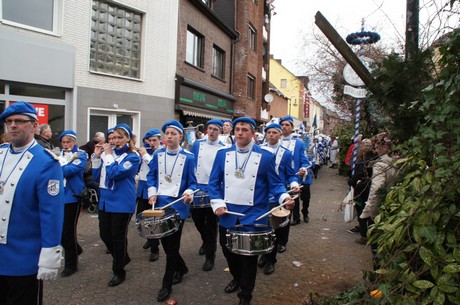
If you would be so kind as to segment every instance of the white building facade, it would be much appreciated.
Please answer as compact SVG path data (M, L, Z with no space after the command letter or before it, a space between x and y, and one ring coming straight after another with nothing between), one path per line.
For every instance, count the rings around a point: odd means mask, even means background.
M73 129L77 131L80 145L84 143L97 131L104 131L119 123L126 123L132 127L135 134L141 136L150 128L159 127L166 121L174 118L174 108L178 15L178 0L158 0L154 1L134 0L111 1L105 0L81 0L77 1L51 0L33 1L0 0L0 99L0 112L11 103L23 100L34 104L39 110L40 123L50 123L55 137L65 129Z

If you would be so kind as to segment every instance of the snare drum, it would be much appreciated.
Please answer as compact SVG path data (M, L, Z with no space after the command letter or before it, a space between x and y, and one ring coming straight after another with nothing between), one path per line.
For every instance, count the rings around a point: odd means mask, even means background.
M271 227L275 230L284 227L289 223L290 219L289 220L290 211L282 207L280 207L273 211L269 217L269 222Z
M159 239L170 235L178 231L180 224L181 219L179 215L174 208L166 208L164 216L143 217L141 213L137 215L136 220L136 226L138 230L139 235L146 238L151 239Z
M190 208L206 208L211 207L209 194L207 192L203 191L199 191L194 194L194 198L193 202L190 203Z
M252 256L270 253L274 247L275 236L274 231L270 226L262 224L245 225L241 224L240 225L236 225L229 229L227 229L227 248L232 252L239 255Z

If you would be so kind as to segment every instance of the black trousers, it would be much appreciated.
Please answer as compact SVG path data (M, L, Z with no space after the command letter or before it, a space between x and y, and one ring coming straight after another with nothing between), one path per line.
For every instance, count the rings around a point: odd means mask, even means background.
M302 184L303 187L302 187L299 198L295 199L295 205L293 211L293 220L296 221L300 220L300 199L302 202L302 208L301 210L304 217L308 216L309 212L308 212L310 201L311 194L310 191L310 185L308 184Z
M127 250L127 246L128 242L127 239L128 227L132 214L128 213L117 213L107 212L99 210L99 222L100 236L113 258L112 268L114 275L124 276L125 272L124 267L130 260Z
M179 252L180 248L180 243L182 231L184 223L182 219L178 231L168 236L161 238L161 243L164 250L166 254L166 266L162 284L162 288L170 289L172 286L174 274L176 272L187 273L188 269L184 261Z
M289 229L290 225L289 222L286 226L281 228L275 229L275 234L276 238L274 242L274 246L273 249L270 253L262 255L266 262L269 263L275 264L277 261L276 257L277 253L278 245L282 244L280 245L286 246L287 242L287 238L289 234Z
M217 236L218 224L217 217L213 212L212 208L208 207L209 208L192 208L191 213L195 226L200 234L204 246L206 257L206 259L214 260L217 246Z
M226 234L227 230L226 228L219 226L219 238L220 244L222 248L223 253L226 259L231 273L234 279L240 284L241 290L238 294L238 297L241 299L252 300L252 293L254 289L257 271L257 264L258 256L245 256L232 253L226 246L227 242Z
M148 199L146 199L138 197L137 200L137 206L136 215L140 214L141 213L145 210L151 209L152 206L148 203ZM148 239L150 242L150 252L153 253L159 253L159 239Z
M30 276L0 276L0 305L42 305L43 299L43 280L37 280L36 275L32 275Z
M65 204L64 213L64 219L61 243L65 251L64 255L65 259L65 269L76 269L78 262L77 244L78 246L77 235L77 224L81 209L81 206L79 202L74 202Z

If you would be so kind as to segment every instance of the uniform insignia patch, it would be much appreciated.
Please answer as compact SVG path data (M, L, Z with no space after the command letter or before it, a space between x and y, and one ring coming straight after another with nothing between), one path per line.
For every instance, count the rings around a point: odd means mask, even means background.
M79 159L74 160L72 163L76 165L77 165L81 164L81 160Z
M131 168L132 167L132 163L130 161L126 161L123 165L123 168L126 169L126 170Z
M49 195L53 196L57 196L55 195L59 194L59 180L54 180L52 179L48 181L48 185L47 190Z

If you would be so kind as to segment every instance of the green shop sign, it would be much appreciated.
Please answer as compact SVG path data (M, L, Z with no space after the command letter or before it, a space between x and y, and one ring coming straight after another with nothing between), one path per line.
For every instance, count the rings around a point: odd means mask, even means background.
M205 93L201 91L185 86L180 86L180 96L179 103L185 105L193 105L194 107L206 109L216 111L227 114L233 114L233 103L229 100L209 93Z

